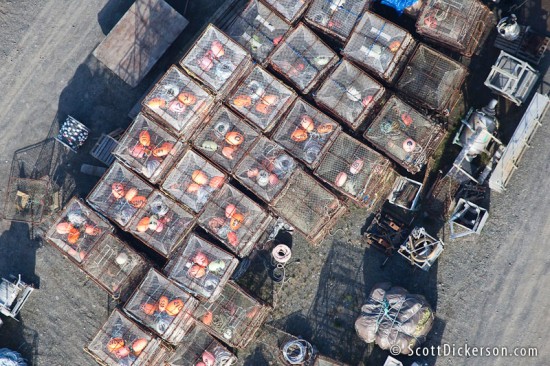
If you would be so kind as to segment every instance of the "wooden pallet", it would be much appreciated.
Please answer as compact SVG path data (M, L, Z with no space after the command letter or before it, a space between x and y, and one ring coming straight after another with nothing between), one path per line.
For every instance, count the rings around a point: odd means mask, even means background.
M114 138L108 135L103 134L98 141L90 153L93 157L105 164L105 165L110 166L113 162L115 158L112 154L112 151L117 147L118 143Z

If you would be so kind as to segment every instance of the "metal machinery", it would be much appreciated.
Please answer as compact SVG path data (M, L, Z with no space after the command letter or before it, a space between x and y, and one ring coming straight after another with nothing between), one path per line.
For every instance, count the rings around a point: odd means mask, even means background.
M404 177L399 177L396 181L394 185L393 189L388 199L390 203L397 206L410 211L415 211L417 208L422 190L423 184L412 180L408 178Z
M15 319L16 317L34 289L32 286L21 281L21 276L19 275L16 283L3 278L0 284L0 313ZM0 319L0 326L2 325L2 321Z
M487 210L463 198L460 198L454 210L450 220L449 219L451 233L449 238L454 239L473 234L480 234L482 229L486 222L489 215Z
M427 272L442 252L444 248L444 243L440 240L429 235L424 228L415 227L405 241L398 250L398 253L408 260L409 260L411 264L416 266Z

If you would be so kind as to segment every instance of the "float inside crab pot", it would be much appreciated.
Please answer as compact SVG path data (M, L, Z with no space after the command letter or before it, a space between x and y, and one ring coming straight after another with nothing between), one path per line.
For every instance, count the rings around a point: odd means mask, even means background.
M265 0L266 5L267 4L279 14L288 22L292 24L296 22L302 15L307 8L311 0Z
M324 33L343 42L348 39L355 25L366 9L372 0L313 0L306 13L304 19L309 25L318 29Z

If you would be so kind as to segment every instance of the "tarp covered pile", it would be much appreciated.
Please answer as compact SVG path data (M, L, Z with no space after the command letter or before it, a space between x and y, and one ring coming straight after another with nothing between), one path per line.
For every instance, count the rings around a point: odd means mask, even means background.
M14 351L10 350L6 348L2 348L1 350L0 348L0 366L27 366L27 364L20 354Z

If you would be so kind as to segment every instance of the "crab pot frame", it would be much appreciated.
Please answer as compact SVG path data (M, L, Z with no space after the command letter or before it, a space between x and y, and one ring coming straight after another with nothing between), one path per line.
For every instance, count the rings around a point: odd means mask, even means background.
M262 207L232 186L226 184L221 190L216 199L211 201L206 205L205 209L198 219L199 225L219 240L232 252L241 257L248 256L252 251L256 243L260 237L273 220L273 217Z
M165 277L158 271L151 269L145 278L135 290L124 306L123 309L126 314L143 325L151 329L163 339L172 344L179 344L195 323L192 315L198 305L199 301L184 291L174 283Z
M214 103L214 97L201 86L183 72L173 64L147 95L142 102L143 112L165 126L178 135L182 141L187 141L193 134L206 114L210 111Z
M337 122L300 98L296 100L291 109L280 122L273 136L273 140L283 146L288 152L301 161L312 170L318 165L321 157L335 139L342 129Z
M450 112L454 107L460 97L460 89L468 73L466 67L441 53L423 44L419 44L404 70L397 83L396 87L410 99L424 107L439 112Z
M343 60L334 71L330 74L319 88L314 95L314 99L319 106L338 117L351 128L354 130L358 129L363 122L370 114L374 112L385 92L385 88L381 84L347 60Z
M216 192L222 187L227 179L227 175L220 170L207 160L190 149L187 150L177 164L170 172L162 184L161 190L183 204L195 213L200 213L204 207L206 203L214 197Z
M186 238L184 243L165 266L164 273L171 279L188 291L193 294L202 301L213 301L217 299L239 262L234 256L195 234L193 233Z
M226 284L217 300L211 303L201 303L195 313L198 323L214 336L220 339L225 343L233 347L240 349L244 348L253 340L255 335L266 319L271 309L269 306L263 304L248 294L236 284L231 281Z
M73 197L67 204L46 234L45 239L51 244L58 249L67 257L78 264L82 262L91 248L99 242L105 233L114 231L113 226L87 206L78 198Z
M114 162L89 194L86 199L89 205L93 208L118 224L121 228L125 229L138 210L146 204L149 196L153 191L152 187L135 173L127 169L117 162Z
M395 180L398 176L389 160L364 144L344 133L341 133L325 154L320 164L314 172L316 176L356 202L362 207L375 207L388 196L392 189Z
M408 59L414 50L416 43L412 35L402 28L370 11L365 11L359 23L352 33L342 52L343 56L359 65L366 70L391 84L395 81L404 67Z
M269 132L281 116L286 112L297 96L294 90L284 84L259 66L255 66L251 71L234 89L227 97L226 102L232 109L250 121L264 132Z
M221 95L232 88L235 82L249 69L252 64L252 58L242 46L231 39L223 32L210 23L207 27L182 59L181 58L180 64L187 72L198 80L216 94Z
M293 24L300 18L307 8L311 0L265 0L263 1L274 10L289 23Z
M283 148L274 142L262 136L253 146L237 166L235 170L234 177L245 186L265 202L270 203L283 188L286 184L296 167L296 162Z
M165 257L169 257L173 251L177 248L184 238L194 226L195 217L184 209L183 207L159 191L155 190L151 195L145 206L141 208L127 228L130 233L142 241L146 245Z
M35 179L23 178L11 176L9 180L4 209L3 218L10 221L30 223L40 223L47 208L50 191L50 182L46 179Z
M412 174L419 173L440 144L445 134L443 127L435 123L416 110L411 106L393 95L386 103L379 114L364 133L365 138Z
M329 47L312 31L301 23L286 35L273 52L269 58L269 65L286 79L305 95L317 86L324 76L339 60L338 55Z

